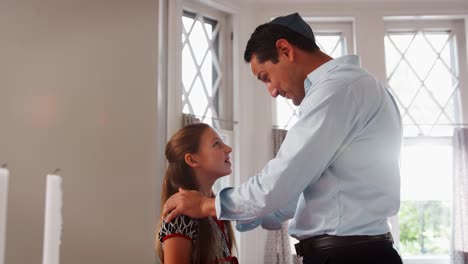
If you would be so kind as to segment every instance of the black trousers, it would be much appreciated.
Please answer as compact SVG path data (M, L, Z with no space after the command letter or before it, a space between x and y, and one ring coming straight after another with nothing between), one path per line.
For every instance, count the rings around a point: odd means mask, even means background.
M303 264L402 264L401 258L398 252L394 247L392 242L386 241L379 241L377 242L373 242L362 244L347 246L337 247L319 251L309 252L303 256Z

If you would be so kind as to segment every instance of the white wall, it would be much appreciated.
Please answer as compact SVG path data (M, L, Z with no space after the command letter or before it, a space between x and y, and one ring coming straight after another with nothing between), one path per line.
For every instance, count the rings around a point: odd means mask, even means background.
M42 246L46 174L60 167L63 178L64 202L63 243L61 249L61 263L71 264L136 263L154 263L153 240L156 214L159 210L159 186L155 176L163 170L155 168L156 110L157 20L158 0L106 0L84 1L62 0L1 0L0 8L0 163L6 162L11 172L8 210L6 264L40 263L42 259Z

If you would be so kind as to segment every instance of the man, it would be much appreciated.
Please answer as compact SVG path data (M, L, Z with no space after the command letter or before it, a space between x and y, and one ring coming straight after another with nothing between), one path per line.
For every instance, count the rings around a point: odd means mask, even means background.
M394 247L387 218L398 213L400 202L399 157L401 141L401 120L395 101L385 87L373 76L359 66L359 57L353 55L334 59L320 51L316 44L312 29L296 12L259 26L251 36L244 54L245 61L250 63L253 74L266 85L272 97L282 96L291 99L299 108L299 120L289 131L276 157L265 166L261 172L239 187L222 189L215 199L206 198L197 192L182 190L168 200L163 209L167 222L180 213L195 217L216 216L220 219L239 220L238 229L244 231L260 226L267 229L279 229L281 222L291 218L289 233L300 241L296 246L297 255L303 256L303 263L364 263L383 264L403 263Z

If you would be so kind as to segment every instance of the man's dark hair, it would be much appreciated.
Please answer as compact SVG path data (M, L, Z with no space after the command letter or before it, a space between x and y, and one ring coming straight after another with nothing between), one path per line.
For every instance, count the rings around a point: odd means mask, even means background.
M285 26L269 23L258 26L252 34L246 46L244 54L244 59L246 63L250 62L254 54L260 63L270 60L274 63L278 63L278 55L276 45L277 40L281 39L285 39L294 46L302 50L313 52L320 49L319 48L316 43L312 40L292 30Z

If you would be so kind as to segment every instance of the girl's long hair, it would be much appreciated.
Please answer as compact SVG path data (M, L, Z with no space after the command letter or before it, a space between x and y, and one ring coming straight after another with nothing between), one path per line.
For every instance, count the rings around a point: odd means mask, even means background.
M165 153L168 164L163 183L161 197L161 211L165 203L169 197L178 192L178 188L182 188L188 190L199 190L199 186L192 170L185 161L185 154L198 152L202 135L210 126L203 123L198 123L185 126L174 134L168 142L166 146ZM216 238L208 218L198 219L198 235L196 243L191 244L194 246L192 250L193 263L200 264L211 263L221 257L216 254L221 246L220 242ZM232 251L235 242L233 229L229 221L223 221L227 228L230 238L230 242L228 246ZM156 236L156 249L162 263L164 263L164 254L161 242Z

